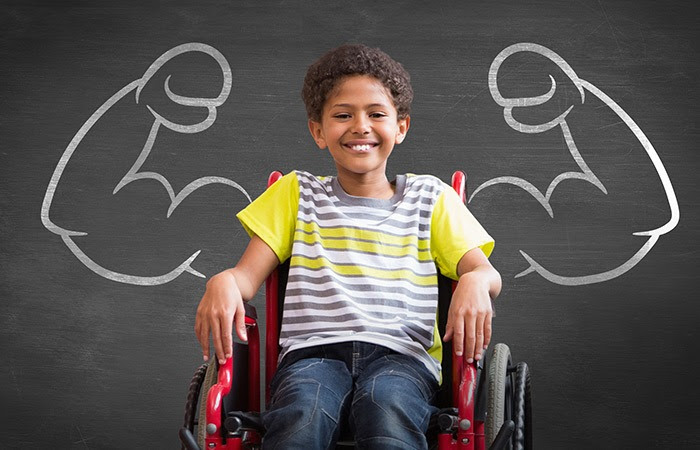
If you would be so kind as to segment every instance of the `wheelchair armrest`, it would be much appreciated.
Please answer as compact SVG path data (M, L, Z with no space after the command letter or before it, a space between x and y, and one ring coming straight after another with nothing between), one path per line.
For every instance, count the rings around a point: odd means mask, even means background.
M212 386L207 394L206 411L206 426L208 431L210 427L217 431L221 429L222 421L222 400L231 390L233 375L233 357L226 359L224 364L219 366L217 374L217 383ZM212 438L218 442L222 437L217 436ZM216 433L207 433L211 435Z

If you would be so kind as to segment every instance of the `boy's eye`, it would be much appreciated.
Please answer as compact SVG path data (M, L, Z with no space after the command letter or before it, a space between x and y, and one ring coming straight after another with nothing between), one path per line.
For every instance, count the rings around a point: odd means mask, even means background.
M352 115L348 113L338 113L333 115L334 118L343 120L344 119L348 119L352 117ZM369 117L374 119L378 119L383 118L387 116L387 114L380 112L374 112L369 114Z

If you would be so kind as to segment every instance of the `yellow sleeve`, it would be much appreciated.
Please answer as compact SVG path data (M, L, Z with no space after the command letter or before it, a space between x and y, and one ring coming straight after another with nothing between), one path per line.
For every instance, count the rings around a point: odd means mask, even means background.
M297 215L299 199L299 186L297 177L295 172L290 172L271 186L249 205L237 214L237 217L246 231L250 236L257 235L274 251L281 263L290 257Z
M493 239L486 231L466 207L457 194L452 188L447 187L439 197L435 205L431 219L431 254L442 274L453 279L457 279L457 267L460 260L465 253L479 246L488 258L491 253L495 244Z

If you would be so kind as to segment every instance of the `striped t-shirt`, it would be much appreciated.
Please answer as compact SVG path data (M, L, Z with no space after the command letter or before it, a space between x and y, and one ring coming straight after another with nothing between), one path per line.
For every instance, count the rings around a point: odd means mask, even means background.
M259 236L276 254L281 262L290 258L280 337L280 360L289 351L317 345L354 341L374 343L419 358L439 381L442 345L437 328L437 270L455 280L458 261L468 251L479 246L488 257L495 242L467 209L453 189L435 177L426 175L398 175L394 183L396 193L389 199L356 197L345 193L335 177L319 177L297 170L283 177L237 215L247 232Z

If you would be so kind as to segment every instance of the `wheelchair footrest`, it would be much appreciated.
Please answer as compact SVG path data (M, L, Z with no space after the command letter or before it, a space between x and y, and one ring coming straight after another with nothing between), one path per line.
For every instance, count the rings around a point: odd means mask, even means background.
M442 432L450 431L457 426L459 420L457 408L451 407L447 408L443 408L438 411L430 418L429 425L429 429L437 428Z
M224 422L224 426L227 431L232 434L239 434L245 431L250 430L255 431L262 435L264 432L264 427L259 413L255 412L232 411L234 412L229 412Z

